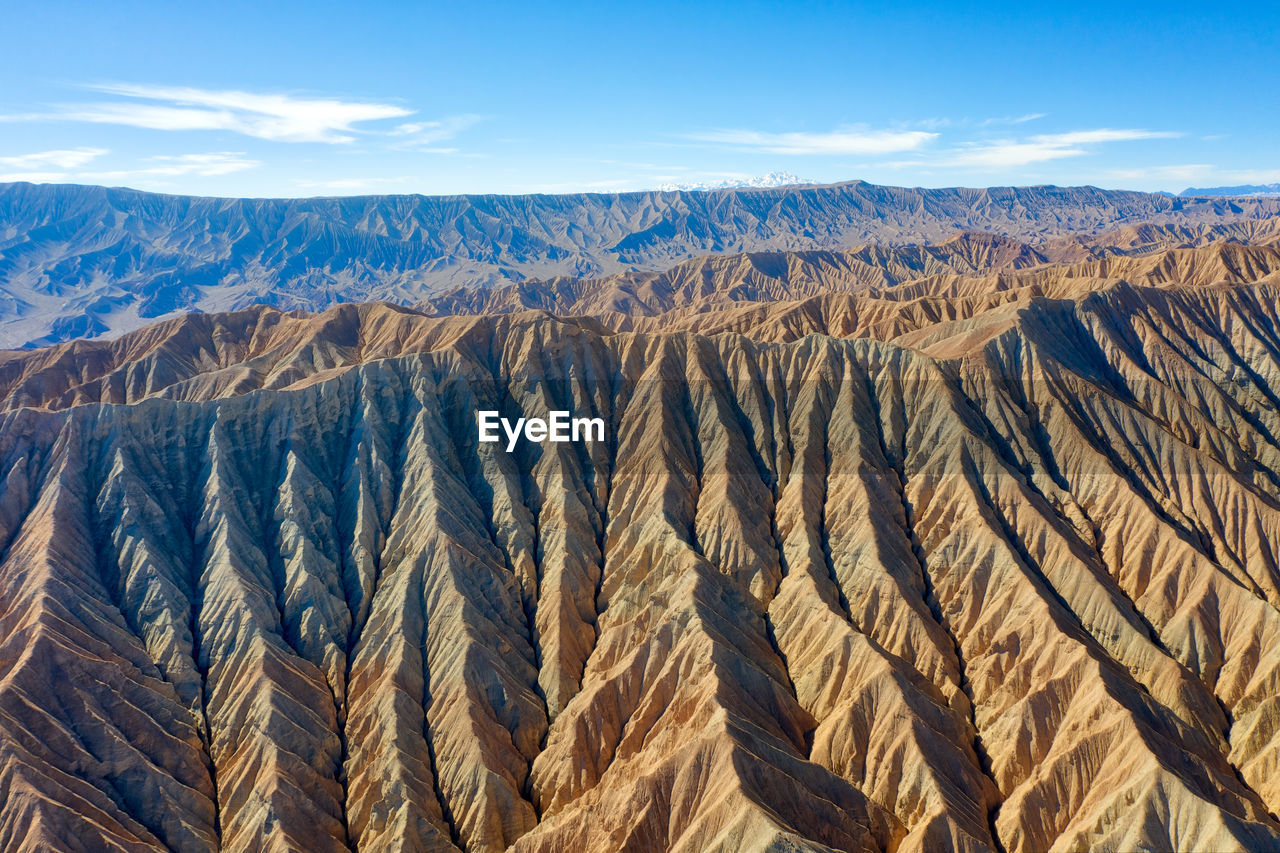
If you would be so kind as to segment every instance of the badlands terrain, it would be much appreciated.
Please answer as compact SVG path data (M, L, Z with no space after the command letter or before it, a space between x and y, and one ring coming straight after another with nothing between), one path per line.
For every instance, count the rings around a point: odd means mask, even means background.
M882 240L857 218L805 226L742 218L747 193L705 193L700 214L738 223L730 242L701 226L650 240L619 236L629 197L537 200L596 223L579 256L593 259L588 277L557 275L546 249L516 279L487 290L406 290L393 302L336 305L316 314L257 305L226 313L185 314L118 336L0 354L0 850L800 851L1280 850L1280 226L1261 199L1202 200L1034 188L998 204L965 191L929 191L874 216L902 239ZM535 418L560 409L607 422L603 443L478 443L478 410ZM199 202L242 217L312 203L360 223L371 202ZM1070 221L1035 200L1070 192L1079 204ZM648 253L636 268L611 269L620 242ZM789 189L772 217L827 198ZM939 215L936 205L958 198L979 222ZM8 282L37 266L5 248ZM120 228L160 254L173 238ZM134 194L161 213L196 203ZM635 205L692 204L675 194L634 199ZM115 243L97 263L137 263ZM855 183L811 192L855 194L882 190ZM190 226L186 245L224 239Z

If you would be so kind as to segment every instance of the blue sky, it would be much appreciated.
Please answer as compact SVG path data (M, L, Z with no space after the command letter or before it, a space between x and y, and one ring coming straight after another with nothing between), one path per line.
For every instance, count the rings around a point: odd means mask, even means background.
M92 183L206 195L269 196L398 193L617 191L784 172L823 182L856 179L905 186L1084 184L1149 190L1280 181L1280 15L1276 3L1001 3L919 2L906 9L887 3L362 3L225 2L210 4L127 2L93 4L46 1L3 3L6 37L0 61L0 179Z

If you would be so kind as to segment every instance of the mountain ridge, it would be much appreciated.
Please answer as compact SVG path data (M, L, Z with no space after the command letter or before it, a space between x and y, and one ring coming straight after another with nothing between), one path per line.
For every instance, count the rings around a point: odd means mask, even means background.
M1187 199L1093 188L904 189L852 182L837 185L676 193L647 192L566 196L382 196L280 200L193 198L94 187L0 184L0 347L17 347L120 332L185 310L232 310L257 302L316 311L340 302L380 300L412 304L452 286L480 287L551 275L594 276L629 270L657 271L701 254L848 248L870 242L893 246L941 240L962 229L993 231L1026 240L1090 233L1129 223L1154 222L1187 227L1253 221L1280 214L1280 200Z
M1204 188L1187 188L1178 195L1185 196L1273 196L1280 195L1280 183L1272 183L1268 184L1252 184Z

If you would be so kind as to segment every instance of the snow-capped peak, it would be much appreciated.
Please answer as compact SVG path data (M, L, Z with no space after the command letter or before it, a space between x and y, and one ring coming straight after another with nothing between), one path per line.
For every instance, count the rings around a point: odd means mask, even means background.
M661 191L702 191L733 188L767 188L817 183L814 181L801 178L789 172L773 171L765 175L733 177L717 181L692 182L688 183L668 183L660 185L657 189Z

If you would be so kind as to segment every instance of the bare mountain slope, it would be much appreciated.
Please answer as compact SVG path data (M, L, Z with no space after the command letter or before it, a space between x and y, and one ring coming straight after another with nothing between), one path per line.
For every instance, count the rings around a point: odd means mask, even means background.
M1211 251L1195 263L1119 258L1127 282L1114 267L1000 288L981 275L908 300L828 291L799 302L733 306L772 315L743 334L616 332L595 321L542 314L437 318L389 305L340 306L318 316L264 309L172 320L117 339L4 355L0 371L0 790L0 848L35 849L819 850L1274 849L1280 840L1280 341L1280 291L1274 283L1177 283L1215 262ZM605 443L522 445L514 452L475 441L477 408L534 416L559 408L606 419ZM778 335L769 324L821 299L887 313L841 337Z
M257 303L316 311L340 302L378 300L411 304L454 286L481 287L534 277L607 275L628 270L662 270L689 258L710 254L772 251L842 250L869 243L899 245L943 240L958 230L984 230L1036 242L1139 223L1192 230L1239 227L1280 213L1280 199L1200 199L1084 188L903 189L854 182L838 185L680 192L549 196L396 196L287 200L194 198L83 186L0 185L0 348L58 342L78 337L115 334L181 311L229 311Z

